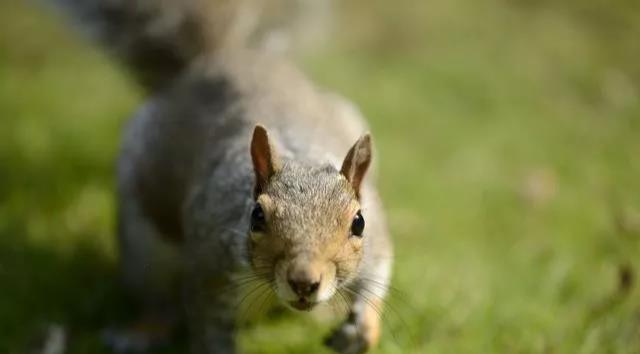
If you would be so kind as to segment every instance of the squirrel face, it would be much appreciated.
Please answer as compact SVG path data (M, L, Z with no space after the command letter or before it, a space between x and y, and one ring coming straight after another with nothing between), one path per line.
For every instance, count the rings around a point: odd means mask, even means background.
M293 161L282 163L277 158L264 129L259 126L255 129L251 149L256 178L255 203L251 216L251 236L249 240L250 262L255 273L272 282L275 292L284 303L298 310L310 310L319 303L329 300L339 288L347 284L356 277L363 254L363 247L366 237L365 216L360 209L359 187L370 161L371 152L369 135L359 139L349 152L340 171L331 166L309 166Z

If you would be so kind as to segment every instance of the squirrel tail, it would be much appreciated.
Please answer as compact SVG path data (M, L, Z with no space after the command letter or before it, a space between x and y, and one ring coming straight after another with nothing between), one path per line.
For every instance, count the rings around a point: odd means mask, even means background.
M199 57L213 55L224 47L232 45L242 44L252 29L255 16L248 5L251 0L50 0L69 15L90 38L96 40L106 47L107 51L126 65L141 84L148 90L158 89L174 79Z

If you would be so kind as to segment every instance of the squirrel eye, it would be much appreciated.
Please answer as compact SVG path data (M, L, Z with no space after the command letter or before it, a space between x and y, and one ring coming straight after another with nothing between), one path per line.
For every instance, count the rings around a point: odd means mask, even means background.
M360 211L358 211L354 218L352 222L351 230L351 234L355 236L362 237L362 234L365 226L365 222L363 217Z
M252 211L251 216L251 223L250 227L252 232L264 232L266 228L266 224L265 215L262 206L257 202Z

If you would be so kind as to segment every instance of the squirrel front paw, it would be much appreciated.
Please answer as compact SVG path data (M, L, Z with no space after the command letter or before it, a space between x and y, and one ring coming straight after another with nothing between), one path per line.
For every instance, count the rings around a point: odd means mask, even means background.
M334 330L325 341L325 345L337 352L343 354L358 354L366 352L369 347L365 338L355 323L350 323L346 322Z
M376 320L375 323L364 323L350 318L345 321L328 336L324 342L326 346L341 354L360 354L365 352L377 343L379 330L379 325Z

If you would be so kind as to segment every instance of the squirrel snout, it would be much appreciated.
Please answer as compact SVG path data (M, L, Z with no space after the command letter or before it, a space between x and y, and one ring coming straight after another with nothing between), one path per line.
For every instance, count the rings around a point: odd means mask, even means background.
M318 289L320 285L320 281L298 280L287 279L290 286L294 293L301 297L307 297L313 295Z
M292 291L300 297L307 297L311 296L316 292L317 292L320 286L321 277L321 273L312 267L302 267L298 264L294 264L289 270L287 277L287 281Z

